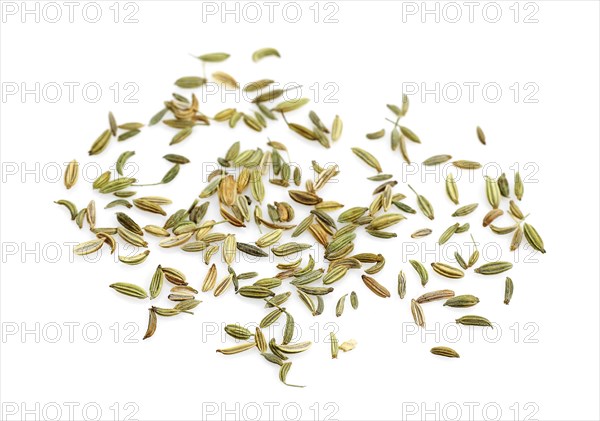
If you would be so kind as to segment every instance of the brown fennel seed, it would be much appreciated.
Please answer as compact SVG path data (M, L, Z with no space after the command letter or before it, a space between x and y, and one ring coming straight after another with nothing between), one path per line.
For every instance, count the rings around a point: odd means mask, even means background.
M446 299L454 297L455 295L454 291L450 290L437 290L439 291L434 291L426 293L417 298L416 302L420 304L426 303L434 301Z
M327 124L316 112L307 110L307 98L291 99L283 96L287 89L275 89L275 80L262 79L242 87L245 92L253 92L251 102L240 108L205 107L191 91L207 84L206 73L226 88L241 88L235 78L212 65L228 60L230 54L217 52L198 56L202 69L175 82L187 94L173 93L164 103L164 108L151 118L150 125L162 124L175 151L186 138L190 143L192 130L202 140L202 126L221 125L227 128L264 133L278 125L289 130L293 137L315 142L288 146L268 138L246 150L243 141L235 142L218 157L202 157L203 161L215 159L218 166L207 175L205 184L194 193L194 179L189 180L193 195L200 195L191 205L168 211L169 199L143 195L146 186L125 175L135 151L119 151L114 171L103 172L90 187L104 196L118 223L99 229L95 223L103 220L93 200L81 209L72 202L63 199L55 202L66 207L79 229L88 224L92 236L74 248L75 254L84 255L110 250L113 254L119 245L149 248L120 254L119 261L132 265L145 263L152 247L173 248L168 253L192 253L206 264L206 271L188 281L182 272L154 263L139 284L112 283L112 289L138 299L159 298L166 280L174 285L162 295L173 303L168 308L150 307L146 339L155 334L158 317L170 317L192 312L199 304L197 288L218 296L228 294L232 300L260 300L268 311L254 320L241 320L234 323L262 323L258 329L248 329L229 323L224 331L238 342L232 348L228 344L217 352L229 355L245 352L248 358L257 354L279 367L279 379L286 384L291 365L287 359L310 348L310 342L294 343L295 326L290 296L297 295L312 316L343 314L346 298L356 310L359 300L351 285L359 272L366 287L379 297L389 297L384 269L398 260L393 239L414 231L403 231L415 212L414 201L399 192L407 183L393 178L400 169L385 175L373 153L356 147L351 150L361 160L378 172L368 179L378 183L371 198L358 197L362 185L351 186L352 194L337 198L335 185L349 169L326 163L330 157L324 154L312 161L311 173L303 173L297 163L306 156L291 157L300 147L304 153L319 145L328 148L341 137L343 125L339 115ZM477 185L480 196L485 185L488 203L494 208L483 220L493 233L512 234L511 250L516 250L524 238L534 249L545 253L543 240L516 203L523 198L523 181L517 172L512 197L505 174ZM394 114L393 126L367 135L367 139L379 139L388 135L394 157L410 162L407 149L422 141L404 122L408 109L408 97L403 95L401 104L386 106ZM436 300L445 300L446 312L480 303L472 294L455 296L452 290L428 291L411 301L411 311L418 326L425 327L424 304ZM110 112L108 126L88 151L93 156L107 149L113 137L122 142L147 130L141 123L118 124ZM454 253L456 263L434 262L431 269L444 277L459 278L479 261L479 252L476 247L467 260L458 252ZM424 257L410 262L417 273L397 271L397 293L405 299L408 283L427 285L429 278ZM178 183L177 188L185 187L178 171L191 160L181 155L166 154L160 181L151 185ZM422 164L473 170L482 167L477 161L453 161L451 154L429 156ZM270 257L276 259L276 271L268 273L245 272L245 259ZM453 225L440 235L440 244L448 243L471 228L466 220ZM500 274L513 267L509 262L489 262L474 270L483 275ZM365 234L392 243L380 253L363 250ZM252 55L254 61L266 60L255 68L273 63L280 52L264 47ZM448 174L445 187L449 199L459 205L458 178ZM335 335L330 336L332 358L357 346L352 339L339 345ZM503 212L499 209L505 196L514 225L492 224ZM64 184L69 189L77 182L78 164L74 160L67 167ZM435 214L431 203L415 191L419 211L432 220ZM456 320L461 325L490 326L488 319L467 315ZM471 217L478 204L455 207L453 217ZM430 349L434 355L459 358L455 350L442 346ZM442 183L429 183L423 190L435 201ZM514 289L511 278L505 278L504 302L509 304ZM266 338L261 329L263 324L269 327L277 321L282 325ZM410 236L417 239L430 235L432 229L422 228ZM137 222L140 213L153 221L142 228ZM486 143L484 132L477 126L478 141ZM228 271L217 276L217 267L222 263ZM213 118L203 114L206 110L217 111ZM213 208L208 212L209 199L219 205ZM247 227L256 224L260 234ZM296 257L309 253L308 261ZM146 233L160 238L149 240ZM298 123L288 121L292 114ZM324 304L331 293L327 310Z
M482 129L478 126L477 126L476 130L477 136L480 142L484 145L486 145L486 137Z
M68 164L65 174L64 179L65 188L69 189L74 186L77 181L78 177L79 169L79 164L75 159Z
M451 358L460 358L460 356L456 351L451 348L447 347L433 347L430 352L435 355Z
M435 262L431 264L434 271L440 275L447 278L456 279L464 277L464 273L462 270L453 267L447 264L438 262Z
M491 209L485 216L483 220L483 226L486 227L491 224L494 220L504 214L504 212L500 209Z
M415 324L420 327L425 328L425 315L423 310L421 306L415 299L411 300L411 310Z
M156 330L157 326L157 317L155 312L153 308L149 308L149 320L147 330L143 338L143 340L147 339L153 336Z
M427 228L423 229L422 229L415 231L412 235L411 233L411 238L421 238L430 235L432 232L432 230Z
M366 275L362 275L362 279L366 286L374 293L378 296L384 298L389 298L391 295L389 291L384 286L379 283L373 278Z

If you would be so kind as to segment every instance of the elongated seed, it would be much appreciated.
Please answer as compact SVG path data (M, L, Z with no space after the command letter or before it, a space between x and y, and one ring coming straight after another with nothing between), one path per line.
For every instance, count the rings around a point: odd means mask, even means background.
M375 169L380 173L383 171L379 162L373 155L366 151L357 147L351 149L353 153L369 166Z
M457 252L455 252L454 255L455 259L459 265L460 265L463 270L467 270L469 266L468 265L464 260L461 255Z
M281 237L283 233L283 230L279 229L278 229L265 234L259 238L256 242L256 245L261 248L268 247L276 243Z
M477 136L480 142L484 145L486 145L486 138L484 133L482 129L478 126L477 126L476 130Z
M429 280L428 273L425 267L421 262L414 260L409 260L409 261L419 276L423 287L427 284L428 280Z
M533 226L527 223L523 223L523 230L525 237L530 245L536 250L542 253L546 253L544 246L543 240Z
M158 266L152 278L149 290L151 300L159 296L162 289L163 283L163 279L164 277L161 265Z
M66 171L65 170L64 183L66 188L69 189L73 187L77 181L79 172L79 164L76 160L72 160L68 165Z
M404 272L401 270L398 275L398 293L401 299L405 298L406 292L406 278Z
M150 252L151 251L147 250L139 254L132 256L123 256L119 255L118 257L121 262L130 265L136 265L140 264L144 262L148 256Z
M460 356L456 351L451 348L447 347L443 347L439 346L441 347L433 347L430 351L432 354L445 357L452 358L460 358Z
M486 227L492 223L495 219L504 214L504 212L500 209L492 209L492 210L488 212L485 216L483 220L483 226Z
M301 204L312 206L322 202L322 198L313 193L301 191L291 190L287 192L291 198L295 201Z
M490 224L490 229L496 234L503 235L511 233L517 229L518 225L518 224L513 225L511 226L503 227L499 227L492 224L491 226Z
M285 354L295 354L307 351L311 347L312 343L308 341L301 342L292 344L278 344L277 349L281 352Z
M352 308L356 310L358 308L359 304L358 297L356 293L357 292L352 291L350 296L350 300Z
M470 307L476 305L480 300L476 297L472 295L461 295L448 299L444 304L444 306L455 307L460 307L458 308L466 307Z
M291 243L286 243L276 247L274 247L270 250L274 253L273 254L279 257L282 257L301 252L310 248L311 244L290 242Z
M339 346L338 344L338 340L334 332L330 332L330 336L331 352L332 359L337 359L338 355Z
M345 305L345 301L347 294L344 294L338 301L336 307L336 317L340 317L343 313Z
M507 178L505 173L502 173L500 177L498 179L498 185L500 192L502 196L507 198L510 197L510 190Z
M147 292L142 288L134 284L120 282L118 283L114 283L109 286L119 293L126 295L136 298L140 299L144 299L148 297Z
M455 211L452 215L454 217L460 217L468 215L477 209L478 205L477 203L473 203L473 204L466 205L461 207Z
M342 266L337 266L323 277L323 282L325 285L329 285L340 280L341 279L346 275L348 271L348 267Z
M424 196L420 195L409 185L409 188L417 195L417 199L419 207L425 216L431 220L435 219L434 218L434 213L433 208L430 203Z
M514 232L511 242L510 249L511 251L515 251L519 247L522 240L523 235L523 231L520 224Z
M334 142L338 140L341 136L343 129L343 123L341 119L338 115L336 115L333 121L331 133L331 138Z
M509 205L509 211L513 216L519 220L524 220L525 216L522 212L518 205L512 200L510 200Z
M241 252L251 256L258 257L267 257L268 255L269 254L259 248L250 244L242 243L237 242L236 245L237 249Z
M456 279L464 277L464 272L461 270L444 263L435 262L431 264L434 271L440 275L452 279Z
M456 232L460 225L459 223L456 223L445 230L440 237L438 241L439 244L442 245L446 243Z
M444 163L452 159L452 155L435 155L423 161L423 165L428 166L432 166Z
M500 201L500 191L498 186L497 181L487 176L485 177L486 185L486 194L488 201L493 208L496 209L499 207Z
M223 294L230 286L233 282L233 274L230 274L222 280L216 287L214 291L214 296L217 297Z
M76 217L78 213L77 208L75 204L67 200L60 200L53 202L55 203L66 207L69 211L71 216L71 220L75 220Z
M472 161L464 160L453 161L453 165L457 167L458 168L468 170L474 170L479 169L483 166L480 163Z
M149 310L149 320L147 330L143 338L143 340L147 339L153 336L156 330L157 326L157 317L155 312L151 307Z
M261 299L274 296L275 294L274 292L267 288L259 286L246 286L239 288L238 293L242 296L249 298Z
M246 343L242 343L229 348L219 349L215 352L221 353L225 355L231 355L243 352L253 348L256 346L256 342L250 342Z
M249 338L253 336L252 332L246 328L243 327L239 325L235 325L232 324L225 326L224 331L230 336L236 339L243 340L248 340Z
M516 172L515 174L514 183L514 187L515 195L519 201L520 199L521 201L524 191L524 185L519 172Z
M513 281L510 277L506 277L505 284L504 304L508 305L511 301L514 289Z
M92 145L89 151L89 155L96 155L100 153L105 150L108 145L109 141L111 137L111 133L110 129L107 129L98 137Z
M379 283L373 278L366 275L362 275L362 279L366 286L374 293L378 296L384 298L389 298L391 295L389 291L384 286Z
M460 203L459 202L459 197L457 185L455 180L453 174L449 173L446 179L446 190L448 197L456 204Z
M458 319L457 318L455 323L464 325L473 326L493 327L492 323L487 319L483 317L479 316L472 315L468 315L462 317Z
M382 138L385 134L385 129L381 129L381 130L375 132L369 133L366 135L367 139L374 140Z
M475 269L475 272L480 274L487 275L492 275L501 273L511 269L514 266L509 262L505 262L499 261L497 262L493 262L485 264Z
M432 230L427 228L423 229L422 229L415 231L412 235L411 233L411 238L421 238L430 235L432 232Z
M416 301L417 303L421 304L430 302L449 298L454 297L455 293L451 290L439 290L426 293L417 298Z
M423 310L421 306L415 299L411 300L411 310L415 324L420 327L425 328L425 315Z

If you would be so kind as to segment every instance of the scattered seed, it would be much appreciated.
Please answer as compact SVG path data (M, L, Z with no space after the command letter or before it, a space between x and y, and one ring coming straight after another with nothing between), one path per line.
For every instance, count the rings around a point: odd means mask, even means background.
M451 348L447 347L435 347L430 350L432 354L445 357L452 358L460 358L460 356L456 351Z

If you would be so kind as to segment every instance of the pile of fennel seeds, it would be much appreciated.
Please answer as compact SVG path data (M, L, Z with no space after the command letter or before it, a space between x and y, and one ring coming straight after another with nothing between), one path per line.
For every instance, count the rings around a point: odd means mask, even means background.
M264 146L244 151L237 141L217 161L221 168L213 172L197 198L184 208L168 214L164 208L172 203L169 198L138 194L139 188L175 182L180 171L194 160L174 153L163 156L172 166L160 180L145 184L124 175L123 168L136 151L125 151L116 160L116 175L108 171L99 176L91 186L108 202L103 209L114 209L116 227L96 227L96 202L92 200L82 209L65 199L55 202L65 206L79 228L88 227L93 238L76 246L73 251L81 256L106 248L115 253L119 241L145 250L133 256L119 256L120 262L130 265L143 264L150 253L146 236L160 237L159 248L177 248L187 253L200 254L207 268L201 285L190 285L185 274L177 268L158 266L144 283L114 283L109 286L117 292L142 300L165 296L174 304L167 308L151 306L145 340L155 334L159 318L191 314L200 303L199 294L211 293L215 296L234 293L241 298L264 302L265 315L254 332L236 324L226 325L225 332L237 341L237 345L216 351L228 355L256 349L263 358L279 367L279 378L286 385L291 355L309 350L311 341L293 343L295 328L294 318L285 305L288 300L300 300L314 317L325 311L323 296L335 293L335 287L351 271L359 273L366 288L378 297L389 298L392 292L375 277L387 263L383 253L353 253L357 236L368 235L392 242L398 235L389 229L419 212L433 221L436 211L429 200L408 185L416 200L418 210L404 203L405 195L394 191L398 183L391 174L385 173L377 158L364 147L351 147L356 157L376 172L367 179L378 184L369 203L353 207L322 198L322 189L332 178L340 175L337 166L321 167L316 160L311 163L318 177L303 181L300 169L292 165L285 143L269 140ZM240 123L257 132L267 132L269 125L287 125L292 136L315 142L328 148L342 136L343 124L339 115L330 123L324 123L314 111L307 112L309 124L297 122L299 113L308 103L309 99L283 100L284 89L272 89L273 80L264 79L240 85L234 77L221 71L214 71L209 77L227 89L242 89L253 98L243 109L227 108L210 117L202 113L197 96L174 93L148 125L163 124L175 130L170 145L185 141L200 126L226 124L234 130ZM516 250L524 238L536 250L545 253L542 240L516 202L523 199L524 185L517 172L511 187L504 173L497 180L487 177L483 185L490 210L481 223L497 235L511 234L510 250ZM391 126L366 135L369 141L386 138L389 129L390 148L409 164L409 145L422 143L420 137L402 122L409 109L408 97L403 96L401 105L388 104L385 122ZM280 263L265 278L254 272L237 273L234 267L238 253L260 258L289 256L311 249L311 244L299 242L299 236L310 236L323 247L325 267L318 267L313 257ZM425 307L435 301L443 301L444 306L464 308L479 307L480 299L472 295L457 295L451 290L434 290L411 299L411 312L416 325L425 327ZM118 123L110 112L108 126L92 144L88 155L97 155L108 149L113 138L123 143L138 135L146 126L140 122ZM443 262L433 262L430 269L445 278L458 279L478 263L479 252L476 247L470 257L455 253L456 266ZM180 89L200 90L208 81L206 69L230 58L225 52L200 55L204 75L184 76L174 82ZM457 207L451 217L467 217L481 204L475 203L459 206L459 188L450 174L445 181L445 194ZM470 224L462 219L446 228L437 241L440 245L470 230ZM512 269L510 262L491 262L472 269L476 274L493 275ZM358 293L353 291L338 298L334 313L340 318L348 304L354 309L359 307ZM331 357L337 358L340 350L347 353L357 345L355 339L339 343L334 333L330 333ZM472 326L493 327L488 319L478 314L464 314L455 323ZM410 260L410 269L425 288L429 280L429 270L422 261ZM65 185L68 190L76 184L80 165L73 159L65 172ZM160 224L140 226L133 215L139 212L151 213L162 219ZM268 189L287 189L289 202L268 202ZM446 164L452 160L452 155L438 154L426 159L421 165L430 166ZM279 320L285 321L281 337L267 338L263 331ZM407 290L407 273L400 269L397 280L397 294L404 300ZM493 221L504 213L505 198L509 201L506 211L515 223L506 227L494 225ZM242 241L245 226L256 224L262 232L261 237ZM477 161L453 160L452 165L467 171L482 168ZM281 56L276 49L266 48L253 53L252 60ZM456 350L441 346L430 349L433 354L445 357L460 357ZM506 277L504 303L509 305L514 287L511 278ZM212 197L217 203L219 217L207 217ZM419 228L410 237L423 238L433 233L428 228ZM483 129L476 127L477 140L486 145ZM236 234L219 233L221 224L227 224ZM220 257L226 269L219 269L215 261Z

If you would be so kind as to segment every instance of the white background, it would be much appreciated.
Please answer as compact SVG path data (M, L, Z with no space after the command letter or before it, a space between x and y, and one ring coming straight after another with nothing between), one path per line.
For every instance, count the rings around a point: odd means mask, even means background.
M301 2L299 22L291 23L294 14L282 16L282 2L269 22L267 5L257 2L264 16L256 23L247 22L255 13L239 2L240 17L203 14L201 2L138 1L120 5L116 24L113 2L101 2L102 16L96 24L85 21L80 2L70 23L67 8L61 2L62 20L49 24L55 13L36 2L49 16L3 15L1 26L1 64L2 242L0 390L4 419L25 419L25 409L34 409L28 419L51 419L59 406L62 419L84 419L100 408L103 419L124 419L129 413L139 420L254 419L258 408L263 419L442 419L475 419L598 420L598 51L599 3L591 1L498 2L502 16L493 24L494 12L478 2L471 23L465 3L427 3L443 14L421 16L422 3L341 1L329 6ZM431 223L420 212L395 227L398 239L377 241L360 231L355 251L384 253L388 265L375 277L393 292L385 301L365 289L356 270L334 287L322 316L313 319L295 296L287 304L301 329L301 340L316 341L310 351L296 358L287 380L306 389L284 387L278 380L278 370L253 351L228 357L214 351L235 343L210 330L225 323L256 323L267 313L261 304L229 293L217 299L206 293L194 316L160 319L156 336L142 343L149 303L120 296L107 286L120 280L147 286L157 263L182 269L198 289L207 270L199 256L160 248L152 237L150 258L140 267L127 267L105 253L97 263L70 256L68 245L92 238L87 230L78 230L55 200L67 197L81 207L93 198L98 205L98 226L115 226L114 211L102 209L112 199L100 196L83 177L68 193L54 170L72 159L106 171L123 151L134 150L140 181L158 181L170 166L160 157L177 152L193 160L169 186L139 189L139 195L165 195L174 200L167 212L188 207L206 183L202 163L213 163L236 140L246 149L266 146L267 136L287 144L293 159L309 173L310 161L338 163L341 174L321 195L350 207L367 205L377 184L365 179L375 173L351 154L350 146L368 148L400 183L394 191L406 194L405 202L417 208L407 181L432 202L437 216ZM408 174L398 152L390 153L387 103L400 103L403 84L433 89L438 82L440 96L414 94L404 124L420 135L423 144L407 145L415 163L437 153L489 163L490 172L502 167L511 180L517 167L527 178L521 207L545 240L547 255L523 247L517 257L507 251L511 236L499 237L482 228L480 221L488 210L481 175L459 181L461 205L479 201L479 209L466 219L480 247L490 243L481 259L513 261L514 298L508 307L502 304L505 274L486 278L469 271L463 280L451 281L433 274L425 291L447 288L479 296L482 302L471 310L449 309L436 302L425 306L430 335L414 334L409 301L424 291L407 259L416 258L428 263L445 259L434 245L441 232L455 221L440 175ZM329 151L289 133L280 120L258 134L240 124L234 131L220 125L199 128L183 144L167 146L174 130L156 125L127 142L113 142L103 154L89 159L86 150L107 125L106 115L111 109L119 122L148 120L176 90L172 83L181 76L202 75L201 63L191 56L222 50L233 55L227 62L207 66L207 73L223 69L243 83L262 78L302 84L302 95L316 102L290 115L290 120L307 125L307 112L314 108L328 125L337 113L344 119L343 138ZM452 345L453 320L463 314L480 314L497 323L494 331L459 329L462 338ZM357 349L332 361L325 338L334 327L340 340L357 339ZM354 290L359 294L360 307L336 319L333 306L339 297ZM264 278L275 274L274 263L252 264L242 261L234 265L238 273L257 269ZM458 361L430 355L430 347L449 344L462 354ZM251 52L266 46L277 47L283 56L252 63ZM401 268L408 276L408 294L403 301L395 294L397 273ZM103 90L97 103L82 95L80 86L96 82ZM200 109L210 116L226 106L213 94ZM30 89L40 83L40 97L6 94L23 83ZM161 219L133 209L127 212L142 224L161 223ZM411 243L410 233L427 226L435 233L421 242ZM286 198L284 189L267 185L269 203ZM237 239L252 242L260 233L252 223ZM368 142L364 134L386 127L386 138ZM478 124L487 132L488 146L479 145L474 132ZM63 86L62 98L53 104L54 91L42 92L54 83ZM486 98L480 88L488 83L503 89L496 101L493 89ZM468 256L468 234L453 237ZM71 102L64 83L80 83ZM126 103L129 82L140 88ZM456 4L463 15L457 24L452 22ZM462 98L453 101L455 85L462 86ZM297 205L296 223L309 211ZM471 100L468 95L467 83L478 83ZM214 199L208 216L218 219ZM406 252L412 244L419 248L416 257ZM138 23L123 22L133 11ZM164 292L159 305L169 306ZM239 110L252 109L241 100ZM67 324L74 323L71 341ZM226 268L219 263L219 280ZM511 224L506 216L497 225ZM312 241L307 233L299 241Z

